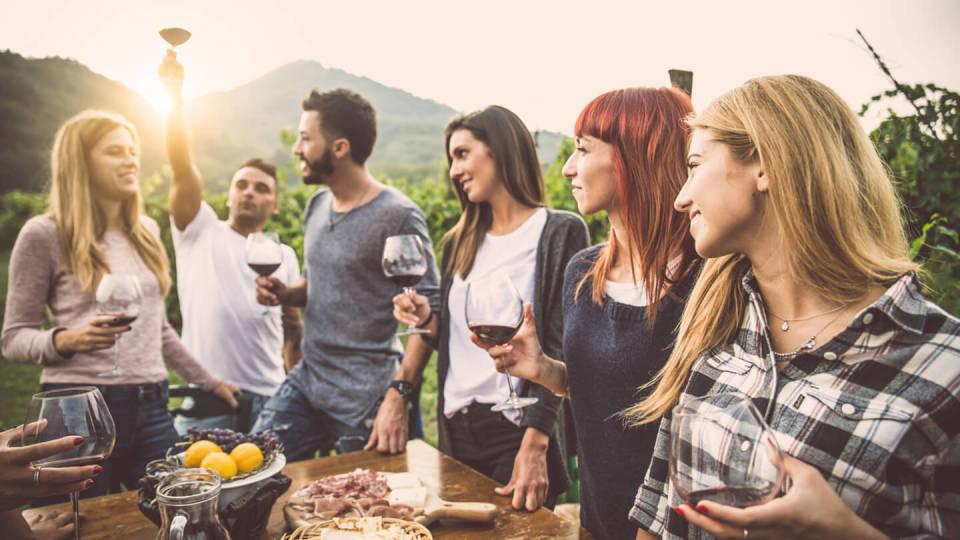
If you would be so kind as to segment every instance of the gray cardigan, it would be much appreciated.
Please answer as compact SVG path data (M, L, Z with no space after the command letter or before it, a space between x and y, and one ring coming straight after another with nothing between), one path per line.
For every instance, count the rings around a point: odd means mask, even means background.
M589 232L585 223L577 214L560 210L547 209L547 219L539 241L536 259L534 312L537 332L544 352L550 357L561 358L563 324L562 313L562 291L564 271L568 262L579 251L589 246ZM566 470L566 456L561 399L542 386L522 381L518 389L519 395L538 397L537 403L524 409L521 426L536 428L551 436L547 459L550 492L557 495L569 488L570 480ZM441 278L441 308L439 312L438 361L438 416L440 449L448 453L452 450L444 414L444 385L450 362L449 353L449 332L448 301L453 276L444 272ZM448 255L449 243L444 249L444 261Z

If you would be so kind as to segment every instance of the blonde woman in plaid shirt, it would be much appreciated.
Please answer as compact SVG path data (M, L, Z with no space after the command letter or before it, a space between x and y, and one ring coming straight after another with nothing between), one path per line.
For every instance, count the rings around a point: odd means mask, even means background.
M922 297L908 249L897 196L885 167L851 109L827 86L806 77L781 76L753 79L718 99L689 124L694 129L688 155L689 177L674 206L689 215L697 251L708 259L682 316L675 350L654 383L654 392L625 413L636 425L661 421L653 460L629 516L642 525L637 538L960 538L960 322ZM667 478L671 408L690 398L734 390L748 394L767 419L787 457L784 465L793 485L785 495L763 505L740 509L703 501L693 508L678 498Z

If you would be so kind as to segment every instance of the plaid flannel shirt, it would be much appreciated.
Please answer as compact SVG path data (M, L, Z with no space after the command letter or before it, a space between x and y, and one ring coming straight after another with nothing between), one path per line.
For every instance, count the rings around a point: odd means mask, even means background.
M795 357L779 371L775 366L762 300L751 272L741 282L750 300L735 341L705 354L695 365L680 400L734 390L748 395L766 419L783 451L817 468L846 504L867 522L893 538L960 538L960 322L921 295L914 274L898 279L877 301L857 314L844 331L823 345ZM712 538L707 534L670 510L682 502L669 482L668 467L671 417L662 418L652 461L629 516L645 529L666 539Z

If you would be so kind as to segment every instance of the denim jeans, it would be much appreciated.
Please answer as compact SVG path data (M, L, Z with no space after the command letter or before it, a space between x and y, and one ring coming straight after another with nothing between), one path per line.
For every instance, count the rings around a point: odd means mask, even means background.
M167 408L169 393L167 380L159 383L136 385L95 385L103 395L116 427L116 444L110 457L102 464L104 471L96 477L94 485L81 493L81 497L92 497L120 491L121 484L128 489L136 489L138 481L144 474L146 464L150 461L165 457L168 448L180 441ZM41 384L43 391L86 385L64 384ZM44 499L43 504L51 504L67 498Z
M201 430L205 430L215 428L225 428L246 433L251 432L252 428L264 406L271 397L248 392L244 392L251 397L251 404L250 425L237 425L238 421L238 415L232 414L211 416L203 418L195 418L178 415L174 417L174 425L176 430L181 436L186 435L188 429L192 427L196 427Z
M334 448L339 454L361 450L368 440L376 413L376 408L359 426L351 426L337 420L322 411L313 409L306 397L288 378L281 386L275 395L268 400L253 427L251 433L269 430L274 432L284 447L284 453L288 461L311 459L318 450L325 453Z

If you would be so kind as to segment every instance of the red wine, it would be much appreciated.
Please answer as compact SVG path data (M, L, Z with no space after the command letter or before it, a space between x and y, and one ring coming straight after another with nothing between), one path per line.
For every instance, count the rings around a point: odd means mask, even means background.
M770 495L770 488L736 487L730 487L724 486L690 492L687 498L688 503L691 507L695 507L698 503L705 500L728 506L743 508L761 503Z
M468 327L483 341L492 345L501 345L510 341L519 330L520 325L514 327L512 326L484 324L469 324Z
M59 459L40 463L41 467L57 468L83 466L99 464L103 462L106 457L102 454L97 455L83 456Z
M280 263L248 263L248 266L258 274L265 277L272 275L280 266Z
M103 323L100 327L117 327L128 326L132 324L137 319L137 315L116 314L104 313L103 315L114 315L114 320L109 322Z
M400 287L403 288L411 287L418 283L422 279L422 275L417 274L413 275L394 275L388 276L390 280Z

